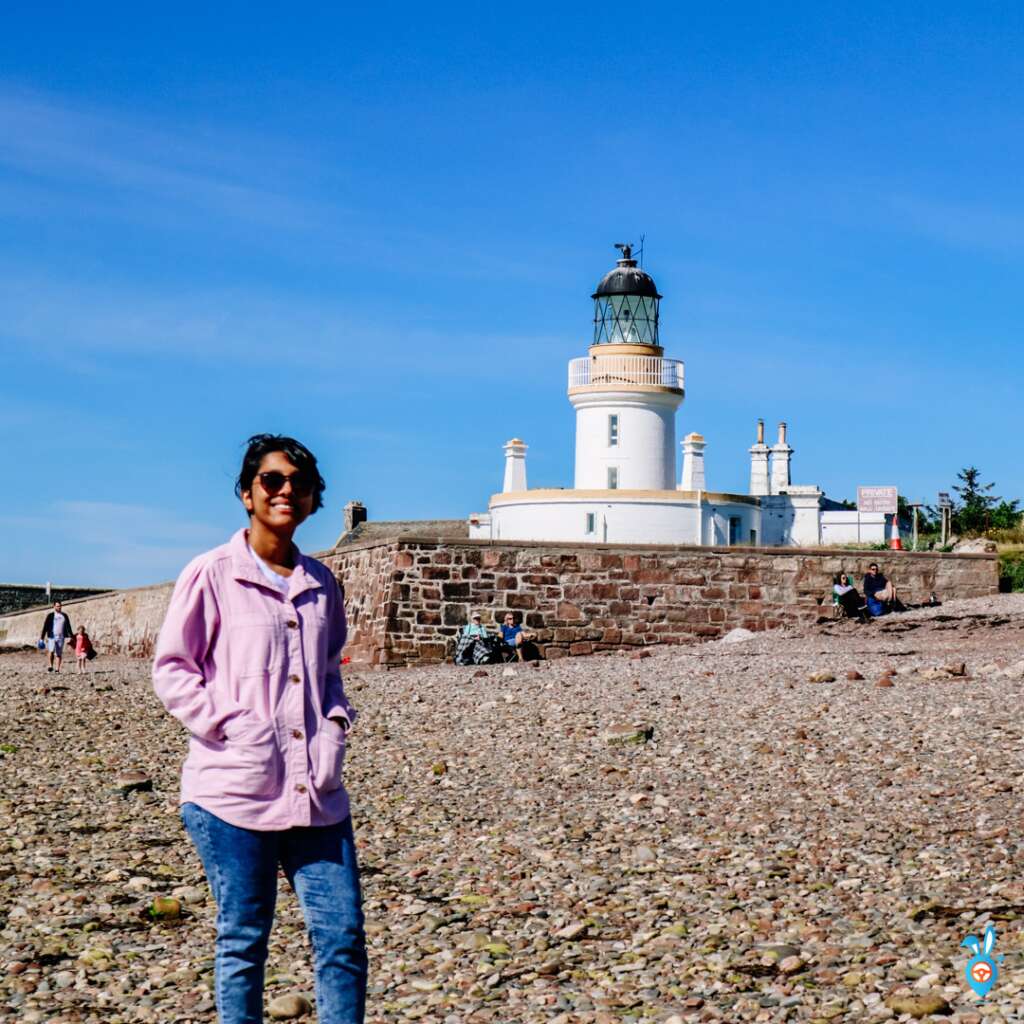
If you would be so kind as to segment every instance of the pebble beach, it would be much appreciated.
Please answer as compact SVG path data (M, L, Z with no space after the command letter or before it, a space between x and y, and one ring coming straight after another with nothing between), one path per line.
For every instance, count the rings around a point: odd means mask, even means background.
M842 620L791 631L733 635L709 643L478 669L443 665L390 671L350 670L345 688L362 715L351 737L346 772L361 860L370 957L369 1021L444 1024L947 1021L969 1024L1024 1021L1024 865L1021 689L1024 685L1024 595L1007 594L913 611L863 626ZM151 693L148 662L100 655L86 676L49 674L35 651L0 654L0 1020L26 1024L215 1022L212 982L215 907L178 815L176 782L187 738ZM309 951L297 904L283 879L267 974L267 1018L315 1021ZM963 938L997 926L998 980L983 1002L965 984Z

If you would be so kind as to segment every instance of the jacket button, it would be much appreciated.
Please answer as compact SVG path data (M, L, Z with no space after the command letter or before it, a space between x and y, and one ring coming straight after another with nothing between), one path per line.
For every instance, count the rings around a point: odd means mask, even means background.
M297 628L298 624L296 620L288 620L286 625L290 628Z
M293 683L301 683L301 678L297 675L293 674L289 676L289 681Z
M303 735L300 730L297 729L292 731L292 737L296 739L301 739Z
M301 793L305 793L307 791L307 787L303 784L298 784L295 788L297 792Z

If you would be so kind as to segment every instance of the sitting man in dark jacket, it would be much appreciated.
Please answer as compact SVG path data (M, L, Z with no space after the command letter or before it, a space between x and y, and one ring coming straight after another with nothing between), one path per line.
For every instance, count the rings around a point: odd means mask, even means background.
M888 612L901 609L894 585L880 572L877 563L873 563L868 566L868 571L864 579L863 588L868 611L873 616L880 616Z

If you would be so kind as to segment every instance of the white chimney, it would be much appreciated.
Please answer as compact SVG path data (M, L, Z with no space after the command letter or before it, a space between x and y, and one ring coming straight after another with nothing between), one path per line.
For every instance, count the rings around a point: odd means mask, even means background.
M521 439L513 438L504 444L505 458L505 468L503 488L503 492L523 491L527 490L526 469L526 452L528 447Z
M770 494L769 475L769 455L771 450L764 442L764 420L759 418L757 426L757 443L749 449L751 457L751 468L749 494L756 496L766 496Z
M780 422L779 426L778 441L771 449L772 458L771 465L771 492L776 495L791 485L791 457L794 450L787 444L787 426L785 422Z
M686 435L682 442L683 456L682 477L679 489L687 491L702 491L706 489L704 451L706 444L704 437L696 432Z

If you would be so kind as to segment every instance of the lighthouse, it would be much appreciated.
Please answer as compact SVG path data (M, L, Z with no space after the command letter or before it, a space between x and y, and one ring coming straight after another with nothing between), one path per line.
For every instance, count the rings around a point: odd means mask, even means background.
M570 360L568 372L568 397L576 412L575 466L574 488L582 490L628 490L661 491L675 489L675 414L684 397L683 362L665 358L659 339L659 308L661 297L652 277L636 264L630 244L618 243L622 255L615 267L603 276L591 297L594 303L593 335L587 356Z
M591 296L593 307L592 334L586 355L569 360L567 395L575 413L574 475L572 487L527 487L526 442L516 436L504 444L505 466L503 491L491 495L486 513L474 513L468 518L469 537L490 540L554 541L603 544L618 543L704 545L755 543L762 534L760 497L712 491L705 461L707 442L703 434L690 429L683 440L682 477L676 478L676 415L684 399L684 368L682 360L666 357L660 338L660 305L662 297L651 275L637 263L629 244L619 242L620 258L598 283Z
M525 441L516 436L504 444L504 488L491 496L485 513L471 513L466 526L473 539L605 544L645 544L724 547L841 544L885 539L885 514L851 511L842 503L828 499L817 486L791 484L792 454L785 422L779 424L778 444L766 445L763 419L758 421L756 444L750 448L750 486L747 494L716 491L704 459L710 441L691 426L682 441L683 461L680 479L676 482L676 414L684 400L684 366L681 360L666 357L659 335L661 295L651 275L636 264L630 244L616 243L621 256L593 291L593 332L587 354L568 361L568 398L575 412L574 486L528 488Z

